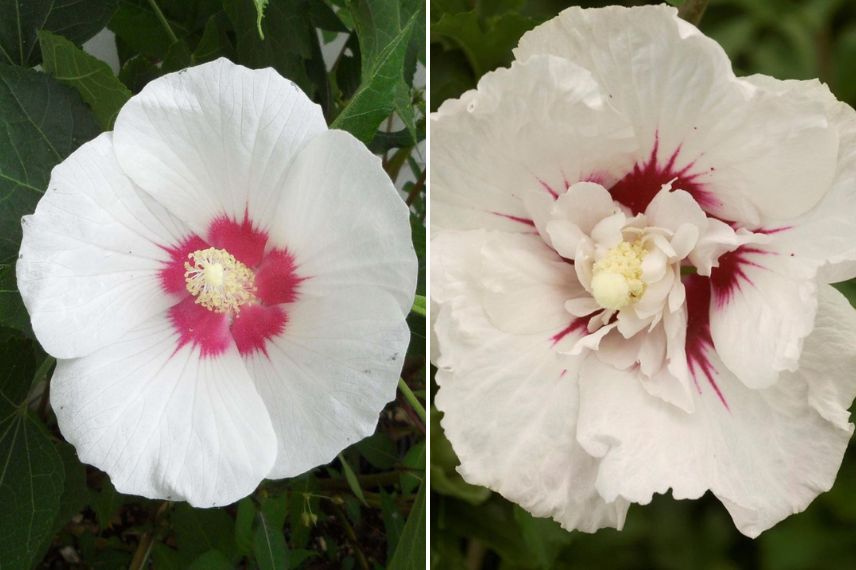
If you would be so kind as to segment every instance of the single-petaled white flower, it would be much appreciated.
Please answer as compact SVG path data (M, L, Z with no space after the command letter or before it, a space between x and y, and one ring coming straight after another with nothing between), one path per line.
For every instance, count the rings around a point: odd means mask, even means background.
M672 492L677 499L697 498L709 490L724 503L741 532L753 537L806 505L831 487L853 428L847 411L856 393L856 312L828 283L856 276L856 113L816 81L780 81L764 76L736 77L723 50L667 7L570 9L521 38L512 66L486 75L475 90L444 104L432 118L432 289L439 408L446 413L442 424L461 461L460 471L467 481L488 486L539 516L552 516L568 529L622 527L629 503L649 503L654 493Z
M18 283L39 341L58 360L49 395L61 431L83 460L107 472L119 492L183 501L202 507L228 504L252 492L262 479L293 476L333 459L340 450L373 432L381 409L393 397L410 335L405 321L415 288L416 268L407 210L375 156L348 133L328 129L320 109L293 84L270 69L253 71L222 59L154 80L120 110L114 129L85 144L53 170L50 183L34 214L23 219L24 236L17 268Z

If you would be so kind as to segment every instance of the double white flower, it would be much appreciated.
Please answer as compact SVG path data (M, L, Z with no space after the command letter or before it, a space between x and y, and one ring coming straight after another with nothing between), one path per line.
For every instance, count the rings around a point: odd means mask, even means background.
M24 236L17 268L18 284L40 343L58 361L49 394L62 433L76 448L81 460L107 471L119 492L176 500L203 507L228 504L252 492L262 479L293 476L331 460L343 448L373 432L381 409L393 398L410 334L405 319L411 307L416 277L416 259L410 239L409 212L376 158L348 133L328 129L320 110L294 84L270 70L251 71L222 59L154 80L120 110L114 131L83 145L53 171L48 189L33 215L24 218Z
M621 527L630 503L649 503L653 494L671 491L676 498L697 498L709 490L723 502L741 531L752 537L797 511L832 485L853 428L847 411L856 393L856 313L830 284L856 275L856 113L816 81L780 81L764 76L736 77L723 50L666 7L569 10L522 37L513 66L486 75L475 90L443 105L432 118L432 288L439 408L445 412L443 426L461 460L460 471L468 481L488 486L540 516L552 516L570 530Z

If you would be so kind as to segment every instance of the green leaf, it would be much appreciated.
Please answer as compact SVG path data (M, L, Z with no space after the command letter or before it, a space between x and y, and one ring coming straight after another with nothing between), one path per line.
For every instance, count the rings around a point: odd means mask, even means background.
M144 55L137 55L127 60L121 68L118 76L119 80L129 88L134 93L138 93L150 81L161 75L161 70L155 65Z
M511 49L516 46L523 33L535 26L535 21L515 13L508 13L488 19L485 26L476 10L453 14L444 14L431 28L431 42L443 42L447 47L457 47L464 52L476 76L480 77L487 72L510 63L512 56Z
M41 55L37 41L37 31L44 30L63 35L74 43L79 45L93 36L106 25L116 8L118 0L0 0L0 62L28 67L37 65L41 60Z
M16 329L25 333L29 337L33 337L29 316L23 302L17 287L14 265L8 264L0 264L0 326L9 327Z
M234 60L236 56L235 50L229 35L231 29L231 25L228 18L224 12L219 12L209 18L205 25L202 36L195 48L192 55L193 63L198 64L214 60L220 57L226 57Z
M39 40L43 56L43 68L61 82L75 89L90 107L105 130L112 130L114 121L120 109L131 96L130 90L120 82L107 64L88 54L63 37L42 30L39 34Z
M0 360L4 367L0 374L0 506L0 558L3 568L29 568L40 549L53 533L55 519L60 508L64 477L62 458L46 434L44 427L27 412L26 399L35 367L35 359L30 341L18 341L6 342L0 349Z
M387 568L389 570L405 570L426 568L426 521L425 510L426 492L424 483L420 488L399 540L394 554Z
M287 554L287 548L281 525L277 525L263 509L259 514L257 526L254 537L254 556L261 570L281 570L286 568Z
M153 568L160 570L184 570L187 566L187 562L185 562L182 554L160 542L158 542L153 545L151 553L151 557L153 564Z
M196 509L184 503L176 506L172 519L173 526L179 551L188 556L199 556L210 550L219 550L231 560L237 556L237 548L235 541L234 521L225 510L216 508L206 509Z
M235 523L235 542L239 552L245 555L253 551L253 522L256 516L256 507L251 497L247 497L238 502L237 513Z
M237 57L243 65L253 68L272 67L285 77L293 81L312 97L317 87L310 79L306 67L305 62L313 57L312 48L314 29L310 24L305 6L307 0L269 0L262 26L265 31L265 40L260 39L257 29L257 13L254 0L224 0L225 10L235 29Z
M223 553L218 550L210 550L196 558L189 568L189 570L231 570L235 567L228 558Z
M421 483L424 478L426 463L426 445L424 441L420 441L408 450L402 461L403 466L412 471L401 473L401 486L402 492L408 494L413 492Z
M354 494L364 506L368 506L362 489L355 473L342 454L340 453L338 457L342 466L346 481L349 487Z
M86 479L86 469L79 459L73 445L60 441L54 444L63 462L64 470L64 485L60 503L60 508L55 521L54 528L56 532L66 525L72 517L81 511L86 505L89 496Z
M572 535L566 531L556 522L547 518L536 518L515 504L514 511L514 518L517 523L522 538L537 565L542 568L552 568L561 550L571 539Z
M92 507L95 513L98 524L102 530L110 527L113 519L116 515L123 502L123 498L116 490L109 479L105 478L101 488L92 501Z
M379 429L374 435L362 440L354 446L363 457L369 464L377 469L384 470L390 469L395 465L398 460L398 454L395 445L390 438L388 434Z
M156 14L147 6L143 6L128 0L121 0L118 8L109 22L108 28L115 33L117 37L135 52L160 60L165 57L173 41ZM181 25L173 21L169 21L170 26L180 38L188 33Z
M51 169L81 144L98 134L100 130L91 112L81 100L76 92L45 74L34 70L0 64L0 123L4 128L0 129L0 263L8 262L17 256L21 238L20 217L32 212L47 187Z
M422 316L426 316L426 298L421 295L415 295L414 302L411 311Z
M254 0L255 5L257 13L257 30L260 38L263 40L265 36L262 27L262 21L264 17L264 12L269 0Z
M405 58L411 35L418 22L419 12L414 13L403 27L399 29L397 18L392 17L391 12L398 9L397 3L378 0L363 0L354 13L362 57L361 84L348 104L336 118L331 127L346 130L367 144L371 142L380 124L396 107L396 91L403 78ZM392 25L395 33L391 36L387 27Z

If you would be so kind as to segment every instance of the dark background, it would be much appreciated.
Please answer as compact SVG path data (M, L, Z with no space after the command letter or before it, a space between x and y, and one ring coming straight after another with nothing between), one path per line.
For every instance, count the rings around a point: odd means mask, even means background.
M739 569L799 570L856 568L856 446L851 444L832 490L816 499L804 513L794 515L754 540L744 537L734 527L724 507L709 493L697 501L677 501L659 494L649 506L631 506L624 531L603 530L593 535L566 532L550 520L535 518L489 490L465 484L454 470L457 460L437 421L440 415L433 410L431 441L431 551L432 569L554 568L567 569ZM780 78L818 78L827 83L838 98L852 105L856 102L856 1L846 0L711 0L699 28L722 44L730 56L736 74L764 73ZM559 0L431 0L431 111L444 101L474 87L479 76L496 67L510 64L512 50L522 33L571 5L594 7L612 4L636 5L656 2L566 2ZM841 286L852 302L856 301L856 289L852 282Z

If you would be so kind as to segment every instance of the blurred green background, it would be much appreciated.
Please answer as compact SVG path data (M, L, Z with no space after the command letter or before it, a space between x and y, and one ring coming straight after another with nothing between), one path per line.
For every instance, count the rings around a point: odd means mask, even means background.
M793 516L751 541L736 531L724 507L709 494L698 501L675 501L669 496L657 496L650 506L632 506L624 531L603 530L593 535L566 532L550 520L537 519L489 490L465 484L455 471L457 460L439 425L439 412L432 411L431 450L431 564L434 569L485 569L546 568L569 569L713 569L816 570L856 568L856 444L851 444L833 489L815 500L806 512ZM780 78L821 78L841 100L856 105L856 0L711 0L699 28L724 46L737 74L764 73ZM598 7L617 2L570 2L559 0L431 0L431 82L430 107L433 112L443 101L474 87L479 77L492 69L510 64L512 50L522 33L571 5ZM852 281L840 287L856 305L856 286ZM628 6L657 2L618 2Z

